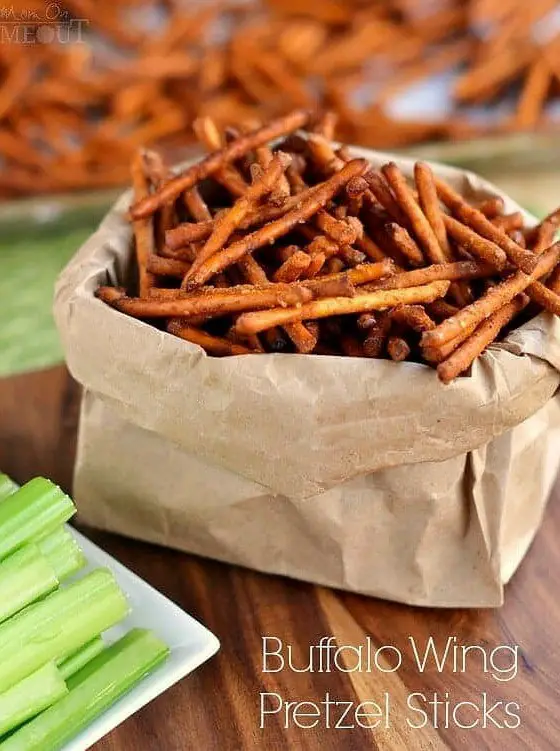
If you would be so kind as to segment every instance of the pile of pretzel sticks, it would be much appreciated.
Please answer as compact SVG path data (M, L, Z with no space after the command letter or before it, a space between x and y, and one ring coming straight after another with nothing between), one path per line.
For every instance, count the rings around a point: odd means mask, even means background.
M560 34L552 16L558 9L557 0L256 0L64 0L55 3L42 0L12 0L0 9L0 197L125 184L129 160L139 146L157 144L170 150L191 140L186 126L197 117L210 116L220 125L242 122L249 117L274 118L296 107L330 107L340 116L337 137L347 142L382 148L440 139L468 138L481 134L554 128L559 125L549 104L557 103L560 92ZM449 103L444 112L409 112L404 118L398 101L408 88L444 74L450 80Z
M422 163L416 163L412 185L394 162L377 169L331 142L333 119L329 114L315 119L306 111L296 111L287 116L242 132L229 128L222 133L209 118L195 122L195 132L209 152L205 158L177 174L170 173L157 152L140 151L132 164L134 200L130 210L138 268L138 292L133 297L123 288L100 287L97 296L120 312L151 322L217 356L275 352L412 360L435 366L440 379L447 384L464 371L506 328L543 308L560 316L560 243L554 243L560 209L535 227L526 227L521 212L505 214L503 200L494 197L472 205Z

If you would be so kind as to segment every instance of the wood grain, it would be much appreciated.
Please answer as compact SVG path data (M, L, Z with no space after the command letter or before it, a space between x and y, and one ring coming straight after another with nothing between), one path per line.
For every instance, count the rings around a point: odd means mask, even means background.
M93 539L213 630L223 643L219 655L95 746L101 751L238 751L298 749L326 751L376 749L383 751L488 749L492 751L526 749L551 750L559 748L560 649L558 639L560 624L560 544L560 485L556 486L543 525L525 561L507 590L505 606L499 610L445 610L415 609L257 573L106 534L90 532ZM21 483L38 474L48 475L69 491L73 463L79 392L63 367L0 381L0 467ZM406 656L398 672L334 672L328 673L262 672L262 636L274 635L293 646L295 664L304 664L310 645L316 645L322 636L335 635L338 644L360 645L370 635L373 646L394 645ZM379 701L386 691L392 702L389 728L341 730L285 728L280 714L269 717L263 730L259 727L259 693L276 692L286 700L321 701L326 693L343 702ZM518 729L437 727L411 729L406 722L410 692L435 692L457 701L480 702L485 691L492 701L518 702L521 724ZM464 675L432 668L420 673L410 658L410 635L421 641L431 636L442 646L451 635L464 645L482 644L489 650L502 644L519 645L521 657L518 675L509 682L497 682L475 662Z

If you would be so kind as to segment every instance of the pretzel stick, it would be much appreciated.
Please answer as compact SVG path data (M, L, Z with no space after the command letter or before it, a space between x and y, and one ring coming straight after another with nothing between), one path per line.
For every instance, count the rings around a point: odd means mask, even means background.
M192 279L193 284L202 285L216 273L223 270L239 260L245 255L267 244L271 243L288 232L294 227L310 218L345 185L347 181L367 168L367 162L363 160L356 160L347 164L342 170L320 185L313 195L306 200L298 207L289 212L282 217L234 243L207 260Z
M290 195L290 184L284 172L279 178L277 185L271 193L269 197L269 202L273 205L278 206L282 206ZM264 145L255 149L255 155L260 166L265 169L269 166L274 156L273 152L268 145Z
M147 268L148 261L155 253L155 237L154 226L152 217L134 220L132 225L135 242L135 247L139 278L139 297L145 297L150 289L155 283L155 277ZM149 180L146 174L144 162L145 151L138 151L132 162L131 173L135 201L139 201L149 198Z
M532 273L536 266L537 260L533 254L521 248L499 228L495 226L479 211L470 205L453 189L443 181L435 177L438 194L447 207L468 226L487 239L493 242L503 250L510 261L527 274Z
M443 213L440 206L435 184L433 172L427 163L417 162L414 167L414 173L416 186L418 193L418 198L420 206L426 218L430 225L440 247L443 258L436 263L452 260L452 255L443 218Z
M455 240L463 248L471 255L490 264L497 270L502 270L505 266L507 262L507 257L504 251L497 245L493 242L483 237L469 227L450 216L445 215L443 218L445 226L448 232Z
M557 265L560 258L560 243L557 243L538 259L538 264L532 275L527 275L523 272L519 271L487 290L484 295L452 317L445 320L434 329L424 333L421 342L423 347L439 346L461 335L467 327L474 323L480 323L512 300L516 296L528 288L530 284L551 271Z
M526 290L531 299L546 310L560 317L560 295L540 282L533 282Z
M455 281L489 277L495 273L494 267L478 261L459 261L457 262L434 265L420 269L398 273L375 284L375 289L395 289L423 285L435 281L444 280Z
M371 327L365 340L363 345L364 353L367 357L375 358L379 358L384 351L391 325L391 321L387 312L382 312L379 316L376 324Z
M505 206L503 199L499 197L493 197L486 199L478 205L478 211L485 215L487 219L492 219L503 213Z
M494 341L501 329L509 323L513 317L519 313L527 304L527 296L520 295L500 308L476 328L475 332L444 361L439 364L437 368L438 377L446 385L462 372L466 370L479 355L484 351L486 347Z
M458 307L449 303L444 300L437 300L426 306L427 311L435 318L440 319L445 319L454 315L459 311Z
M405 228L398 224L392 222L385 225L384 230L397 249L408 261L413 266L420 266L424 265L425 261L424 257L420 249L416 243Z
M515 127L521 130L528 129L534 129L537 124L542 113L548 89L552 79L552 74L545 58L538 58L533 62L525 81L524 86L518 104L514 119L514 123Z
M286 333L292 341L298 352L305 354L309 353L315 348L317 341L318 331L315 335L306 328L301 322L286 325L284 329ZM243 258L238 264L249 281L255 285L263 285L268 283L267 275L255 259L250 255ZM270 345L274 351L279 351L277 336ZM274 335L275 329L270 329L267 333L269 336Z
M392 309L389 314L390 318L395 321L416 331L421 333L435 328L435 324L422 306L418 305L400 305Z
M208 207L203 199L197 186L194 186L183 194L185 205L192 217L197 222L212 221L212 216Z
M328 110L322 114L313 127L313 132L330 141L333 140L338 118L337 114Z
M309 267L311 262L311 257L305 252L298 250L279 267L272 277L275 282L291 282L295 281L301 277Z
M410 226L431 263L443 263L450 260L449 256L440 245L434 230L415 199L412 191L409 187L403 174L395 163L391 162L382 167L382 171L400 206L408 218Z
M501 229L505 232L509 233L522 228L524 223L524 219L522 213L518 211L510 214L495 217L491 220L493 224Z
M547 283L548 288L555 294L560 295L560 266L557 266L553 271Z
M252 350L246 347L223 338L211 335L189 324L185 324L179 319L171 319L167 326L167 331L172 334L194 344L201 346L204 350L210 354L218 356L226 356L252 354Z
M274 120L265 126L240 137L220 150L209 155L199 163L193 165L167 183L157 193L135 202L130 211L132 218L136 219L148 216L153 213L162 205L176 199L183 192L189 189L202 180L212 175L226 164L233 162L257 147L305 125L309 118L309 114L304 111L296 111L285 117Z
M321 185L306 189L302 194L289 197L281 207L267 206L260 208L252 214L246 217L239 225L239 229L247 229L258 224L263 224L280 218L313 196ZM192 223L183 223L166 233L166 243L171 249L182 247L189 243L207 239L214 229L217 219Z
M147 264L147 270L153 274L159 276L172 277L177 278L182 280L190 268L190 264L181 260L166 258L154 255L149 257Z
M530 238L533 242L532 249L536 255L540 255L553 243L557 228L553 221L549 220L545 220L534 229L534 233L531 233Z
M207 116L198 118L193 122L193 129L200 142L204 144L209 151L213 152L217 152L222 148L223 144L222 138L213 119ZM225 164L213 174L214 178L230 192L234 196L239 197L244 195L248 187L248 184L238 170L232 164Z
M422 355L425 360L433 364L439 363L447 359L477 328L478 324L475 323L465 328L465 329L461 335L438 347L422 347Z
M377 322L376 315L370 312L366 312L359 315L356 322L357 326L361 329L368 330L375 326Z
M165 318L210 315L216 316L254 309L271 308L278 305L283 306L296 305L311 299L313 295L311 291L302 287L283 285L271 285L265 288L249 288L235 294L235 287L225 290L228 294L224 294L219 289L203 295L194 295L176 299L152 299L121 297L113 300L107 299L105 291L108 288L100 288L97 293L100 298L114 306L117 310L139 318Z
M394 198L383 174L377 171L370 170L364 176L375 199L381 204L396 223L408 228L408 222L407 217Z
M396 362L405 361L410 354L410 347L406 341L401 337L395 336L389 336L387 343L387 351L391 359Z
M214 254L220 251L246 215L255 208L261 198L271 192L285 168L289 163L290 157L280 151L272 160L266 170L248 188L245 194L236 201L231 209L223 214L216 223L212 234L198 254L189 271L186 275L181 287L186 290L189 282L195 277L196 273L207 259L211 258Z
M236 327L240 333L257 333L276 325L283 325L290 322L365 312L391 307L401 303L410 303L429 302L445 295L449 286L449 282L437 282L420 287L390 291L382 291L365 294L359 294L352 298L327 298L302 304L298 307L283 309L278 308L269 310L245 314L239 317Z
M330 215L327 211L322 210L317 213L316 222L318 227L327 235L337 242L343 244L352 245L363 233L363 228L360 221L355 217L349 217L344 220L337 219Z

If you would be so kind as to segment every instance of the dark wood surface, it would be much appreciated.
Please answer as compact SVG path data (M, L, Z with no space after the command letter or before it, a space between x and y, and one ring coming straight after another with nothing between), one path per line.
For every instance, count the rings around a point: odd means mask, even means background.
M539 749L560 749L560 488L557 484L542 527L526 559L507 590L505 606L498 610L464 610L442 611L406 607L264 575L109 535L91 532L92 539L207 625L221 639L222 649L216 657L95 746L102 751L218 751L295 749L348 750L375 749ZM0 381L0 468L21 483L36 475L47 475L70 491L79 393L63 367ZM339 644L361 644L369 634L375 647L391 644L410 655L409 635L421 641L432 635L440 646L452 635L463 645L482 644L488 651L502 645L519 645L520 657L518 673L511 681L497 682L474 661L465 674L430 669L420 673L407 659L398 672L261 673L261 636L273 634L290 643L299 662L322 636L335 635ZM327 691L333 700L348 702L380 701L387 691L391 704L389 728L326 729L324 717L315 729L284 728L279 714L259 728L260 692L277 692L286 701L322 701ZM487 728L407 728L406 716L419 723L420 715L406 708L407 696L416 691L450 697L451 702L470 701L481 707L485 693L490 706L497 701L518 703L521 723L517 729L497 728L489 718ZM458 716L463 725L482 717L473 707ZM502 725L507 717L502 708L491 715ZM340 717L341 707L332 709L332 723Z

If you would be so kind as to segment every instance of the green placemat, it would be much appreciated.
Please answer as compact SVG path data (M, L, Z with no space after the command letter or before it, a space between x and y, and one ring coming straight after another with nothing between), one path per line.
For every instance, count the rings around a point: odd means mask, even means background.
M97 225L110 203L113 195L90 196L78 202L59 199L55 202L21 202L0 207L0 377L50 366L63 360L63 354L52 315L52 302L54 283L59 272Z

